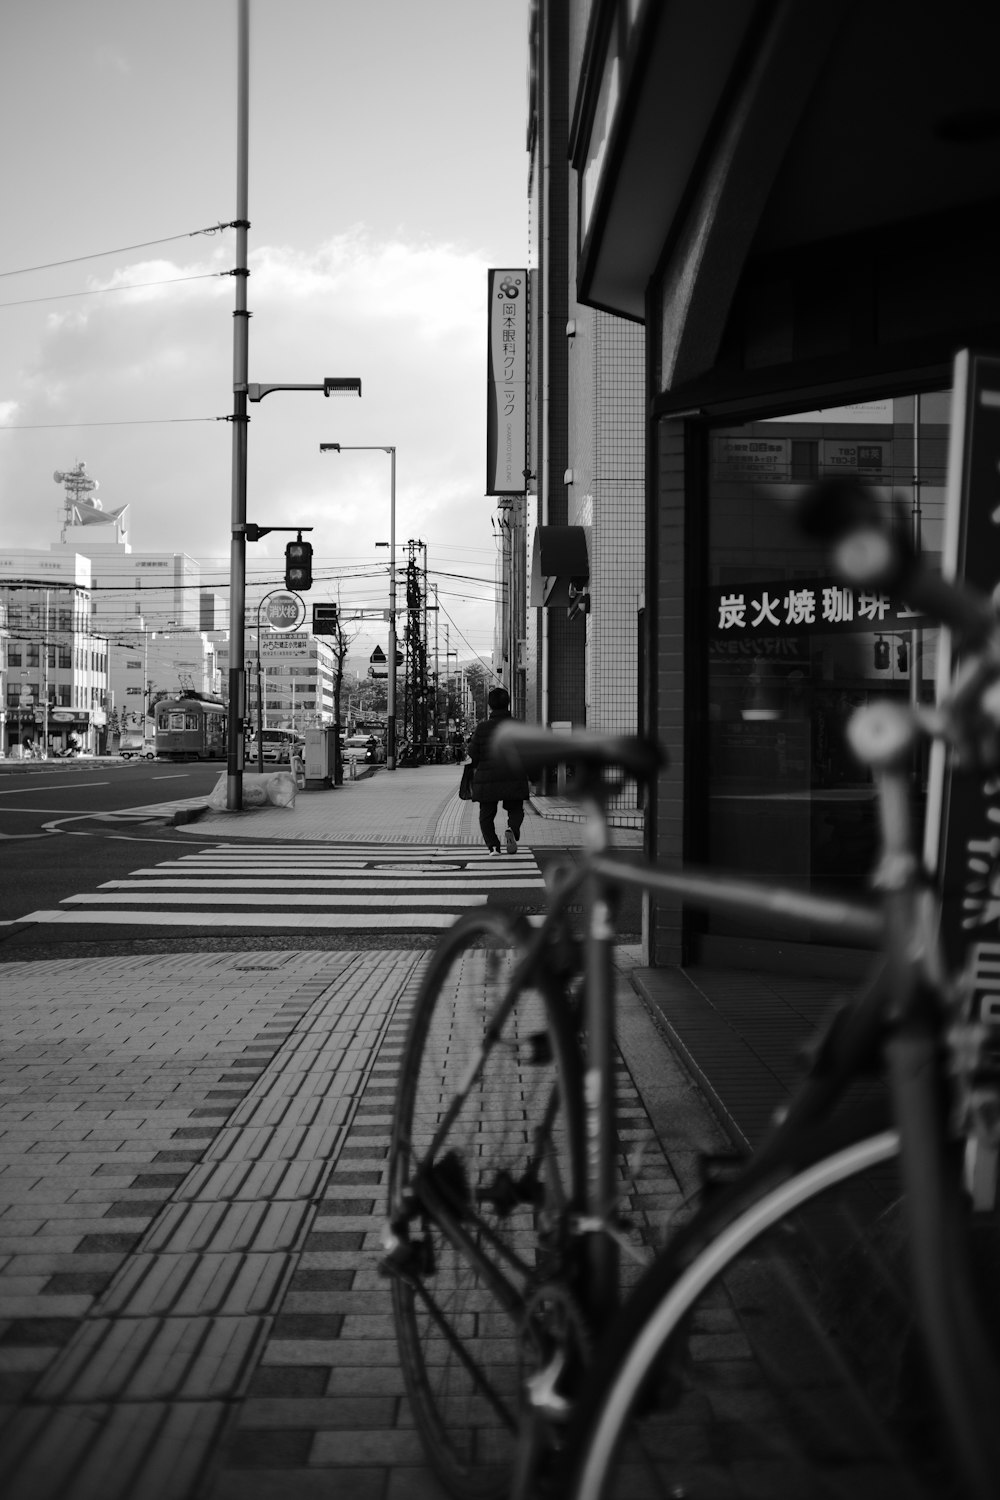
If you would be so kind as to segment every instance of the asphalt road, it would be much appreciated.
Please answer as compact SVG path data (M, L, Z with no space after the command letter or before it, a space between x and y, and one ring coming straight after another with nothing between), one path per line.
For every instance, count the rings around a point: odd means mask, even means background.
M224 768L219 764L204 765L94 759L82 762L0 763L0 959L112 955L125 953L221 951L246 947L247 932L179 921L158 930L153 923L124 928L97 920L82 926L23 921L30 913L56 910L64 901L134 875L136 871L186 858L194 847L190 835L172 827L166 819L106 821L100 816L208 795ZM255 947L336 948L343 946L425 948L435 944L438 934L420 930L420 924L362 930L345 918L344 927L289 925L288 930L254 932ZM529 888L507 891L505 901L520 912L537 913L544 908L544 892ZM626 897L619 924L622 934L640 931L639 899ZM546 848L535 851L541 870L553 858L571 851ZM310 845L302 844L303 870L308 865ZM219 890L220 911L233 898ZM254 840L241 840L250 858Z
M222 765L176 764L107 758L82 761L25 763L0 762L0 924L10 924L29 911L57 906L62 898L124 874L146 855L136 849L136 839L178 843L184 838L169 828L137 828L96 820L93 814L118 812L171 800L205 795L215 786ZM0 925L0 952L13 935L8 927Z

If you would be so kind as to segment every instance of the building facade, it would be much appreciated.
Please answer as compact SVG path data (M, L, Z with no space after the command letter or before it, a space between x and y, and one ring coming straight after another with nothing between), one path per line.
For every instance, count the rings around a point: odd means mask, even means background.
M886 599L836 589L824 552L791 524L792 501L818 476L848 473L864 478L932 562L940 550L954 359L962 348L993 350L1000 330L1000 292L993 270L1000 245L1000 131L990 64L1000 42L1000 13L967 0L947 9L897 0L805 6L751 1L549 0L538 8L565 46L567 142L578 221L572 253L580 301L643 328L645 340L645 580L639 659L645 724L669 749L670 765L651 790L646 822L648 853L665 864L695 859L814 890L859 890L874 839L872 786L843 750L842 727L852 708L872 695L930 699L938 637L931 623L896 611ZM653 965L707 958L729 962L850 963L850 955L792 943L781 929L745 931L733 920L712 923L666 899L648 903L644 941ZM927 794L926 765L912 768L918 801Z
M635 732L640 722L640 624L644 603L645 335L641 324L583 304L577 294L576 231L578 210L574 176L569 161L573 40L572 12L567 5L539 5L531 13L529 117L530 219L536 268L532 271L530 468L536 492L528 495L525 534L529 583L523 649L527 668L526 715L537 722L570 724L612 733ZM620 800L634 806L637 792L630 787Z
M334 724L336 660L335 653L328 640L300 631L284 633L262 627L258 638L256 631L247 633L245 640L245 658L247 670L247 728L253 733L259 721L262 727L302 729ZM228 681L229 650L227 642L220 641L217 646L222 680Z
M42 753L62 751L74 744L94 753L105 747L111 706L108 641L94 620L89 560L75 553L54 557L49 552L30 550L0 553L0 600L6 619L2 681L4 755L18 752L27 741Z

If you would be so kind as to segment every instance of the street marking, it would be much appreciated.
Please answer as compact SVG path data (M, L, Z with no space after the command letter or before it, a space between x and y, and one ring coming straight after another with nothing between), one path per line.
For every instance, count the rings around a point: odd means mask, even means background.
M316 896L282 895L281 902L293 906L319 906L326 908L348 909L357 906L405 906L410 908L429 906L468 906L484 904L487 899L485 895L444 892L440 895L396 895L386 892L370 894L359 893L338 898L324 897L321 903ZM64 905L148 904L153 905L217 905L224 898L217 894L186 893L174 895L167 892L147 895L140 893L123 896L94 893L65 897ZM267 894L244 893L233 897L231 905L274 905L274 896Z
M298 879L272 878L186 879L181 877L143 880L114 880L102 883L97 890L148 890L165 889L254 891L312 890L318 892L340 892L357 891L362 894L386 889L386 881L373 879L327 880L310 877ZM434 888L445 893L469 890L480 891L496 888L496 882L477 878L460 882L436 882ZM427 882L398 879L392 883L391 892L427 891ZM506 882L522 888L532 885L544 888L544 883L540 878L530 883L522 879Z
M417 923L412 913L380 912L376 914L359 913L351 915L350 924L345 924L343 913L335 912L306 914L262 912L187 912L182 915L162 912L113 912L90 913L75 911L35 911L19 919L18 922L59 925L91 924L133 926L249 927L253 929L271 927L312 929L317 928L356 929L379 928L448 928L455 921L454 912L430 912L420 915Z
M110 784L107 780L89 783L78 783L66 784L58 781L43 790L75 790L98 786L102 786ZM0 795L21 795L42 789L34 786L0 792Z
M58 911L38 911L17 922L173 926L317 929L411 928L416 932L449 926L461 911L481 908L493 900L516 900L518 895L545 891L545 881L531 853L496 860L484 848L454 847L444 850L389 845L304 848L301 844L248 846L242 843L197 849L129 871L125 878L108 880L91 891L74 893L63 900Z

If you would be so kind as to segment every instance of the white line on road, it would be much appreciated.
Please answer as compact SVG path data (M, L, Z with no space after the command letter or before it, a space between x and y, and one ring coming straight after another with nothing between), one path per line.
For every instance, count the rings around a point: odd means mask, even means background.
M342 898L292 895L282 896L282 902L290 905L309 906L322 905L325 909L359 906L448 906L452 907L480 905L486 902L486 895L463 894L444 891L438 895L395 895L383 891L369 895L361 892L354 896L348 894ZM194 894L131 894L127 896L92 894L68 896L63 904L68 906L128 904L173 905L217 905L222 898L217 894ZM273 895L246 893L234 897L230 905L274 905Z
M97 890L135 891L167 889L184 890L291 890L346 893L353 890L363 893L386 889L388 883L383 876L353 877L348 879L326 880L314 876L295 879L265 878L196 879L183 877L141 880L114 880L102 883ZM433 890L440 891L442 900L448 898L451 891L481 890L488 891L502 885L512 885L520 889L535 887L544 888L544 881L539 877L530 881L517 875L502 882L484 877L468 879L440 879L434 882ZM428 881L397 878L391 883L391 891L427 891Z
M102 786L110 784L107 780L90 783L75 783L67 785L62 783L56 783L51 786L44 788L44 790L75 790L98 786ZM36 791L42 788L32 786L0 792L0 795L10 795L25 794Z
M266 927L359 929L364 928L447 928L455 921L454 912L400 913L386 912L345 914L337 912L299 914L268 912L189 912L174 914L163 912L112 912L90 913L74 911L48 911L40 910L16 920L23 923L72 924L92 924L134 926L250 927L254 929Z

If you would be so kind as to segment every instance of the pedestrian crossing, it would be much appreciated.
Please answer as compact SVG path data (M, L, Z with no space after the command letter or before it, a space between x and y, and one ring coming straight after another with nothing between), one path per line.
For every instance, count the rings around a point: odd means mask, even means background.
M539 907L544 899L545 883L534 856L528 850L493 858L482 848L374 844L346 846L290 844L248 845L244 842L197 849L178 858L134 870L124 878L107 881L93 891L69 896L54 910L34 912L20 920L54 924L160 928L171 927L229 929L437 930L448 926L460 912L490 903Z

